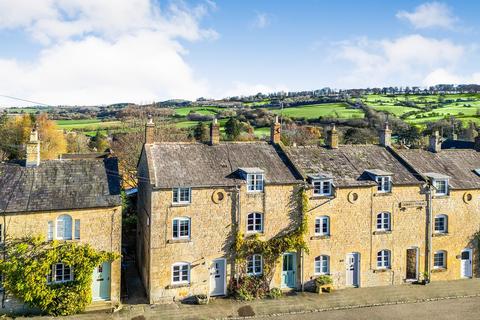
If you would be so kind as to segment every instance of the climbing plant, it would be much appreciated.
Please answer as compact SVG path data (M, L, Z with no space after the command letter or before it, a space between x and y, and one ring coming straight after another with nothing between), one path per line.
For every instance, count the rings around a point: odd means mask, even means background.
M301 219L299 223L293 223L287 231L283 232L278 235L267 240L263 240L256 234L247 237L236 228L234 245L235 263L237 267L237 277L231 280L230 285L230 291L240 299L248 300L265 297L270 292L270 284L275 272L275 268L279 259L284 252L295 250L304 250L308 252L308 247L303 236L307 233L308 223L307 219L308 201L308 197L304 188L300 188L295 196L296 202L294 211L299 212ZM262 275L254 276L247 275L247 258L255 254L261 254L263 261L263 271Z
M103 262L112 261L118 258L118 254L96 250L89 245L70 242L51 241L47 242L40 237L29 237L11 240L5 243L5 259L0 262L0 271L3 275L3 286L6 292L49 315L69 315L83 311L91 301L91 291L92 275L94 268ZM52 264L61 263L70 267L73 274L73 281L58 283L49 283L46 278L52 273Z

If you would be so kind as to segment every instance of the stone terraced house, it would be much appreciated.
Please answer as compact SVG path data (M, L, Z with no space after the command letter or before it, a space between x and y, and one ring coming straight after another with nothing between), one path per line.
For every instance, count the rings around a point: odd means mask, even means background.
M236 276L232 249L232 227L237 223L245 234L258 233L263 240L274 237L290 224L302 220L301 212L292 211L292 204L298 196L298 189L306 186L308 200L308 231L305 237L310 252L285 252L279 260L271 287L300 290L311 289L317 276L331 275L336 288L377 286L415 282L427 278L433 281L478 276L477 242L472 239L480 227L479 189L480 185L480 153L474 150L441 150L438 136L432 136L430 150L397 150L391 146L391 132L387 124L379 133L380 145L339 145L335 126L328 131L326 146L283 146L280 140L280 124L276 121L272 126L270 142L220 142L218 125L214 122L211 127L211 140L209 144L193 143L161 143L153 141L153 122L146 125L146 141L138 164L139 183L138 264L151 303L166 302L184 298L195 294L226 295L228 280ZM246 261L248 273L254 275L262 273L262 256L255 254Z
M300 213L296 210L294 195L301 181L286 163L287 159L280 148L275 143L259 142L241 142L235 143L219 142L219 126L215 122L211 128L211 140L209 144L195 143L157 143L151 140L154 124L148 123L146 130L146 141L138 164L139 186L138 211L139 216L137 250L140 271L150 302L164 302L183 298L193 294L226 295L229 279L235 275L230 248L234 240L234 227L237 223L240 231L245 234L258 233L262 239L268 239L277 235L296 221L300 221ZM294 276L284 283L279 266L272 282L275 287L286 286L296 289L300 284ZM250 258L248 271L251 275L262 273L262 258L256 254ZM295 264L294 254L291 254L290 264ZM275 139L279 139L279 132Z
M27 160L15 163L0 163L0 227L1 241L29 236L43 236L48 240L70 241L89 244L98 250L121 253L121 208L120 185L116 158L105 156L93 158L73 157L76 159L40 160L40 143L37 132L33 130L27 146ZM121 261L118 259L110 263L105 263L94 269L92 285L92 297L95 307L114 306L120 304ZM75 276L75 270L59 262L52 266L52 279L52 283L72 281ZM8 310L20 310L27 307L7 295L4 307Z

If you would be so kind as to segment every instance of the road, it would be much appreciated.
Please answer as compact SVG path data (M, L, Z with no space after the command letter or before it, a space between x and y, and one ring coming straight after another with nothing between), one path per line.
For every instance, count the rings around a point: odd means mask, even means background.
M295 319L310 320L318 319L327 320L349 319L354 320L387 320L424 319L447 320L468 319L472 320L476 319L480 319L480 296L473 298L462 298L410 304L402 304L374 307L361 308L311 313L283 316L279 316L277 319L291 320Z

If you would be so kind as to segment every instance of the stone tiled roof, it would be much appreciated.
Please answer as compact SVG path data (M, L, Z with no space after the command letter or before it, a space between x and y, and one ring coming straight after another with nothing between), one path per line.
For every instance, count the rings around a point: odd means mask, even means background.
M340 145L338 149L331 149L320 146L307 146L287 147L286 151L293 163L304 176L320 173L326 173L333 176L334 184L341 187L352 186L362 186L375 185L375 182L368 175L368 171L387 172L392 175L392 184L397 185L417 184L421 183L394 155L385 148L377 145Z
M288 161L280 148L265 142L247 142L223 143L214 146L198 143L158 143L145 145L145 150L147 157L147 163L154 168L149 168L152 178L152 182L157 188L188 187L233 186L241 182L239 168L258 168L264 171L266 184L285 184L298 182L301 177L288 165Z
M454 149L442 150L436 154L429 151L421 149L410 149L408 150L397 150L396 152L406 161L419 173L424 175L428 173L435 173L449 176L449 186L455 189L475 189L480 188L480 177L473 171L480 168L480 152L470 149Z
M118 173L117 158L107 158L105 159L63 160L56 160L42 161L38 167L26 167L20 163L0 163L0 212L21 212L78 209L85 208L108 207L121 205L120 190L120 181Z

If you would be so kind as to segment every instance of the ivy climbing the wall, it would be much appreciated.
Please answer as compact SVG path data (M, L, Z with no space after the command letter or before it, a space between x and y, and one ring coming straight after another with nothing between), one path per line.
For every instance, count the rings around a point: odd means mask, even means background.
M283 253L290 251L297 251L304 250L308 252L308 248L304 238L308 227L307 217L308 203L308 197L303 186L294 194L295 203L292 210L296 213L297 221L293 222L289 230L282 232L278 235L266 240L260 239L258 233L247 237L236 228L235 240L233 249L235 256L235 263L237 270L237 277L232 279L229 286L231 292L238 298L244 300L251 300L257 298L263 298L269 295L270 288L270 284L275 273L276 266ZM247 258L255 254L262 255L263 271L261 275L251 276L247 275Z
M3 286L6 292L49 315L70 315L84 311L86 306L91 302L91 291L92 275L94 268L103 262L112 261L119 258L119 254L95 250L90 245L71 242L50 241L46 243L41 237L30 237L17 239L6 242L4 247L6 258L0 262L0 271L3 275ZM70 271L73 275L73 281L64 282L46 281L52 271L52 265L62 263L66 266L70 266Z

